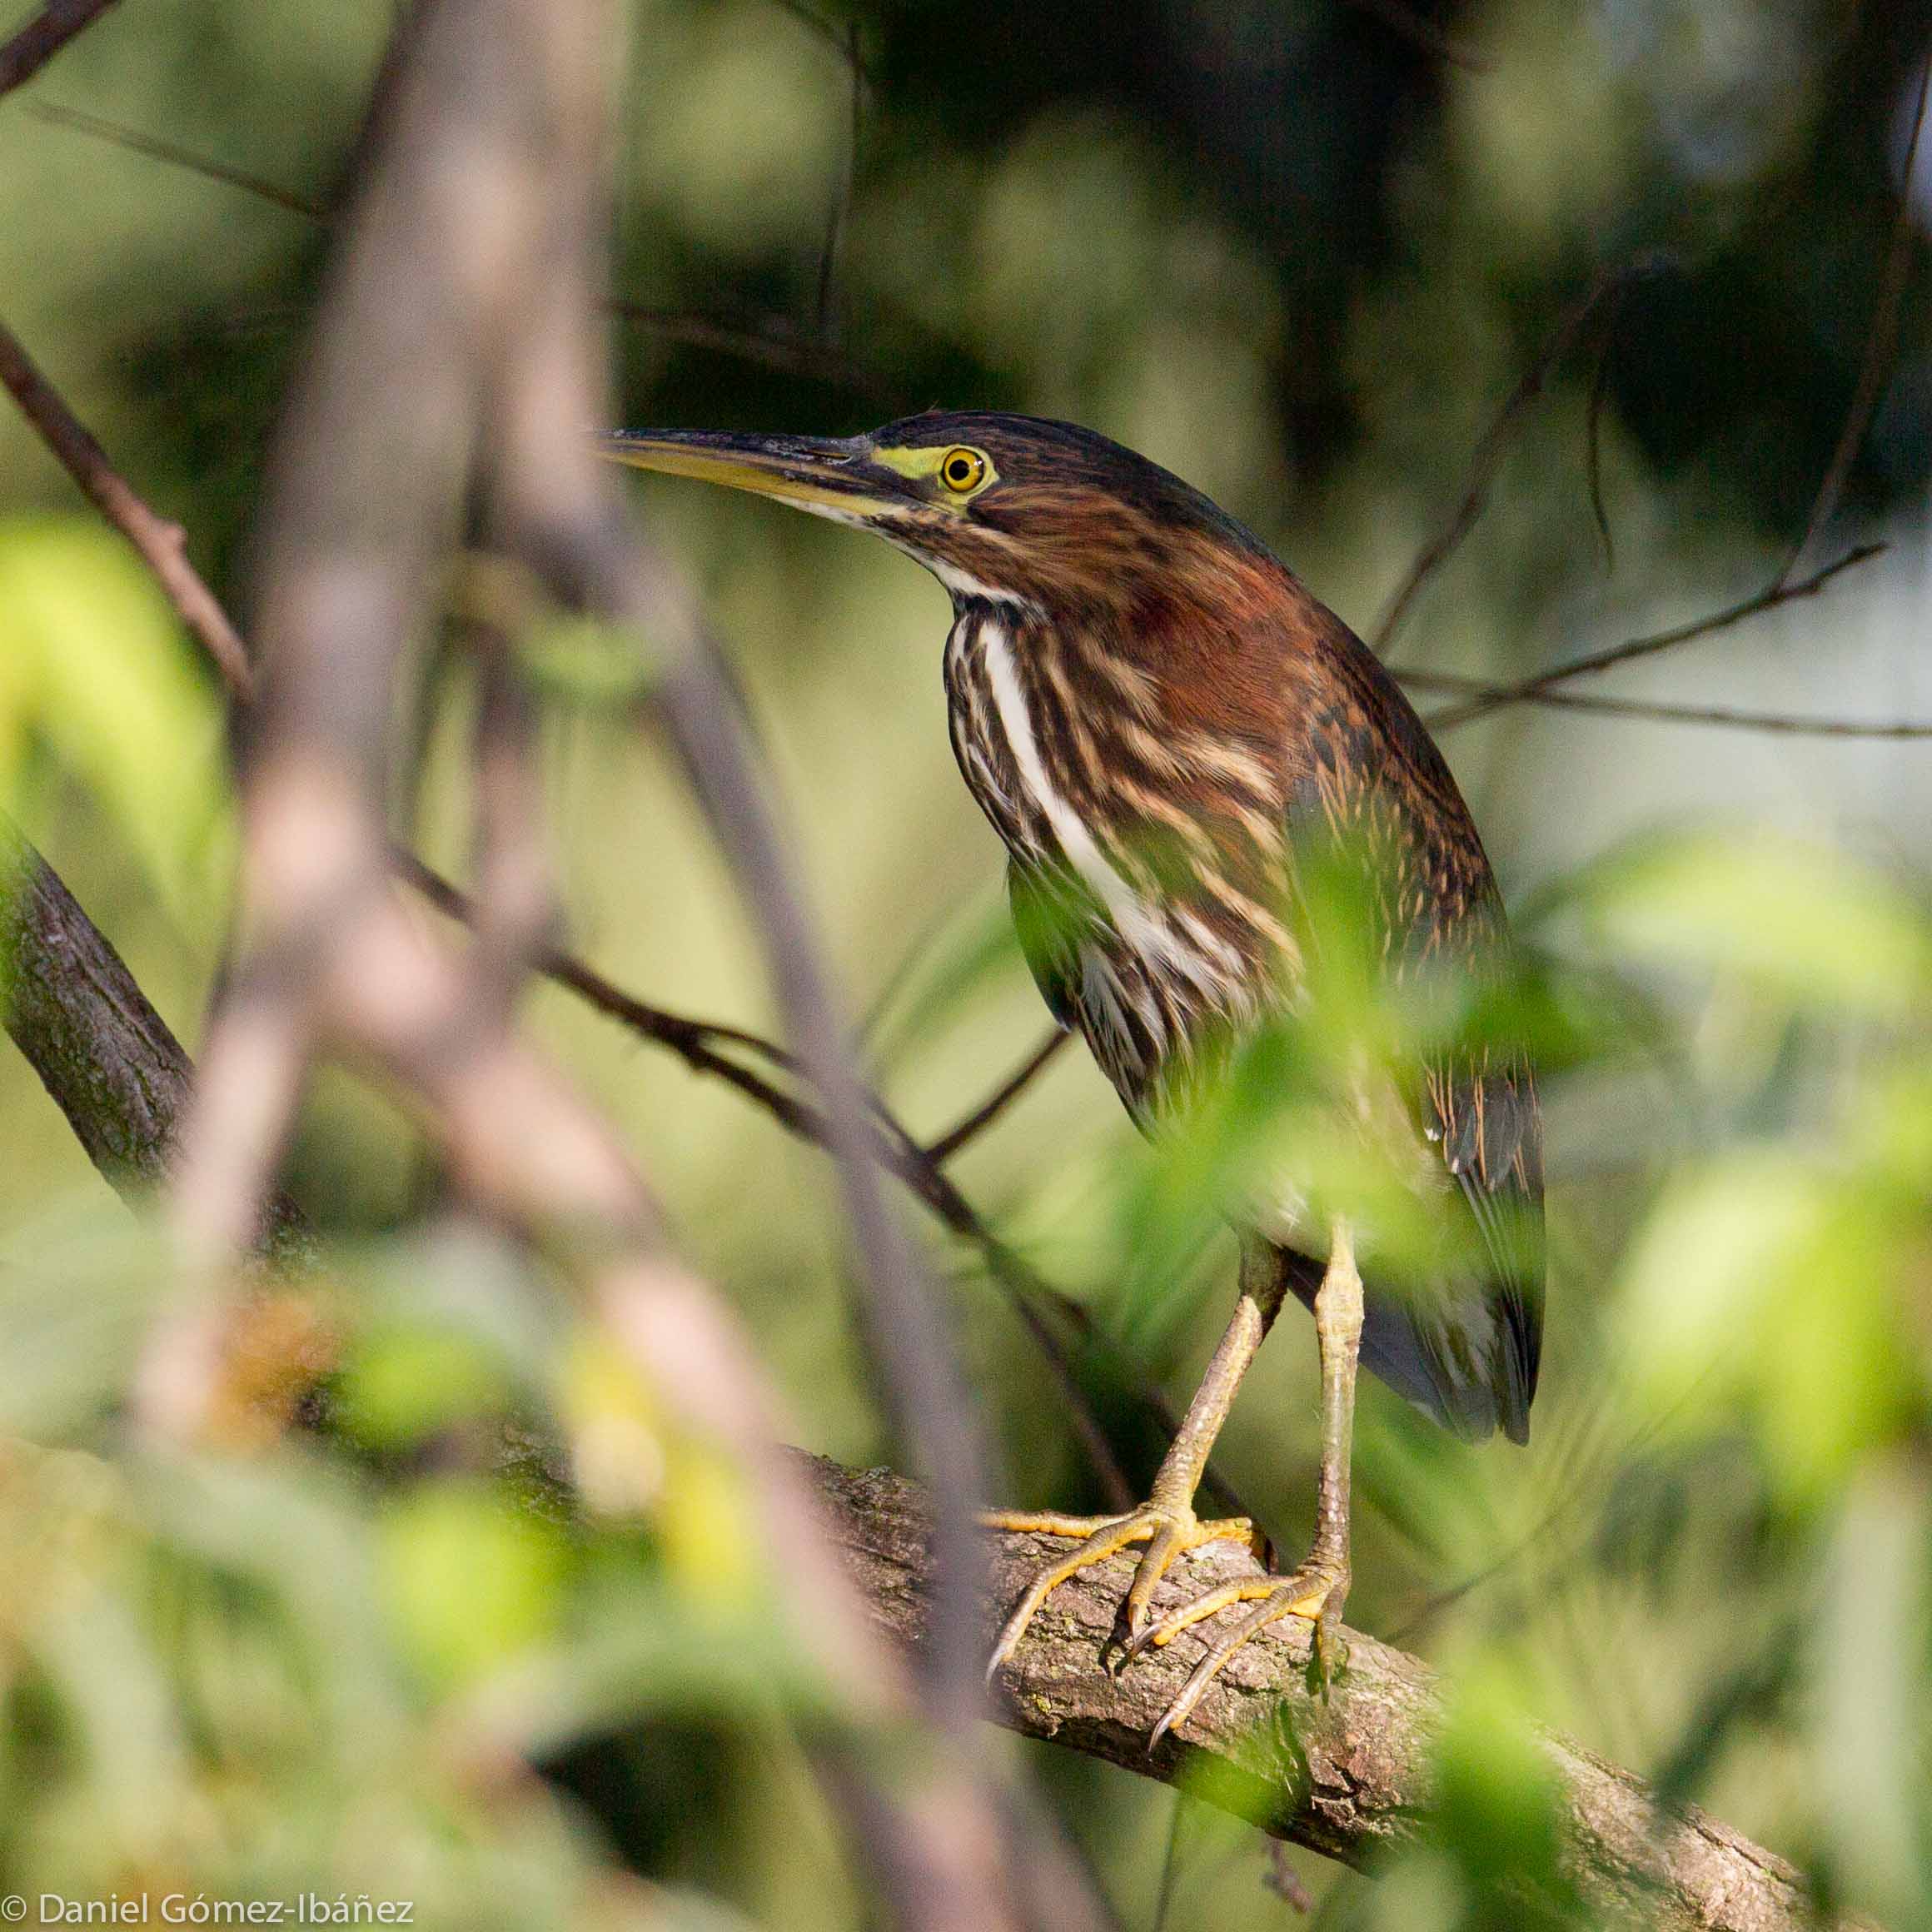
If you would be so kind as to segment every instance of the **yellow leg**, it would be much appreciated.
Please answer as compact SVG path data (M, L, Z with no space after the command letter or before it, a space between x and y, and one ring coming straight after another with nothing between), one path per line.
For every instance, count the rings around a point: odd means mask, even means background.
M1277 1312L1285 1287L1273 1251L1257 1242L1244 1249L1238 1306L1156 1477L1151 1498L1142 1509L1113 1517L1074 1517L1050 1513L993 1512L981 1519L990 1527L1080 1537L1078 1547L1040 1572L1018 1601L996 1642L988 1668L988 1681L1015 1651L1033 1617L1052 1591L1079 1571L1134 1542L1147 1543L1123 1606L1121 1617L1130 1641L1148 1629L1152 1595L1173 1561L1210 1540L1232 1538L1259 1542L1246 1518L1203 1521L1193 1514L1193 1498L1243 1376Z
M1259 1601L1259 1607L1238 1621L1214 1642L1153 1732L1149 1749L1188 1716L1225 1663L1255 1634L1283 1616L1302 1616L1314 1624L1314 1660L1325 1695L1332 1669L1339 1665L1337 1634L1350 1584L1350 1468L1356 1379L1362 1317L1362 1292L1349 1231L1344 1225L1334 1232L1329 1265L1314 1306L1322 1372L1323 1425L1316 1533L1308 1560L1290 1577L1249 1578L1210 1591L1138 1634L1129 1652L1164 1646L1180 1632L1236 1604Z

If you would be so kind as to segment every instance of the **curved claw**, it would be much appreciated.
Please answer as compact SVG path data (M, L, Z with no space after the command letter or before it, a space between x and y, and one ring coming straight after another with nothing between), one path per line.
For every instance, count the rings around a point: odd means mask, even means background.
M1217 1586L1173 1611L1168 1616L1136 1634L1126 1648L1123 1661L1131 1661L1148 1648L1162 1648L1183 1631L1234 1604L1270 1596L1279 1586L1279 1580L1271 1576L1256 1579L1242 1579Z
M1078 1547L1038 1572L1015 1606L995 1643L985 1675L988 1686L1017 1648L1032 1620L1051 1592L1077 1573L1133 1542L1148 1541L1122 1609L1130 1636L1137 1641L1148 1630L1148 1606L1163 1576L1178 1557L1205 1542L1227 1538L1251 1538L1252 1528L1244 1518L1200 1522L1187 1507L1152 1503L1123 1516L1088 1519L991 1512L981 1519L988 1527L1081 1536Z
M1326 1632L1339 1617L1348 1581L1346 1571L1311 1564L1291 1577L1223 1586L1171 1615L1142 1637L1141 1646L1163 1643L1179 1631L1234 1602L1262 1598L1258 1607L1216 1640L1154 1727L1147 1748L1150 1755L1168 1734L1186 1720L1227 1662L1251 1638L1272 1623L1288 1616L1305 1618L1314 1626L1314 1657L1322 1674L1324 1697L1329 1673Z
M1069 1555L1041 1571L1022 1596L1000 1632L988 1661L986 1681L989 1686L1001 1667L1012 1656L1036 1612L1053 1590L1085 1567L1100 1561L1131 1542L1153 1536L1158 1521L1144 1511L1118 1518L1103 1519Z

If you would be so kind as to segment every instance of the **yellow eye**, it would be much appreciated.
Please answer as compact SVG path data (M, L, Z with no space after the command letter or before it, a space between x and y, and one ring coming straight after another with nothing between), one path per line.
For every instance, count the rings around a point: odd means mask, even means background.
M986 456L976 449L963 446L949 450L942 459L939 469L939 475L947 488L956 493L964 494L976 489L985 479L988 466Z

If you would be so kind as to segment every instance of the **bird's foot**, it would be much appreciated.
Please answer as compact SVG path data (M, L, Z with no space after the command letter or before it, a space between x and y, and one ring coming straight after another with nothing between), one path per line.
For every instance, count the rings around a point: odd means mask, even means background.
M1151 1596L1172 1563L1186 1552L1211 1541L1228 1539L1258 1546L1258 1536L1247 1518L1199 1520L1188 1505L1153 1501L1123 1515L1093 1517L1013 1511L987 1512L980 1519L983 1526L1014 1532L1050 1535L1080 1539L1073 1551L1041 1571L1019 1600L1000 1634L987 1667L988 1682L1012 1656L1036 1612L1053 1591L1082 1571L1133 1543L1147 1542L1120 1616L1130 1646L1148 1630Z
M1183 1631L1234 1605L1258 1601L1258 1606L1217 1638L1154 1728L1148 1744L1150 1753L1165 1735L1186 1720L1228 1660L1251 1638L1270 1624L1288 1616L1306 1619L1314 1626L1309 1665L1312 1683L1326 1702L1331 1681L1347 1664L1347 1649L1340 1636L1342 1614L1351 1579L1347 1559L1312 1557L1292 1576L1239 1579L1211 1590L1141 1631L1128 1645L1128 1659L1147 1649L1163 1647Z

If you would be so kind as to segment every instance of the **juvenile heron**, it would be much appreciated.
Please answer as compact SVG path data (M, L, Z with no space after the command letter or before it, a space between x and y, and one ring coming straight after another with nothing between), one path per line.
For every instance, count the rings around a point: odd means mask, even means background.
M1258 540L1174 475L1080 427L1008 415L930 412L848 441L682 431L621 433L604 442L616 461L748 490L880 535L932 571L953 598L944 666L954 753L970 791L1007 848L1015 914L1033 974L1057 1019L1080 1033L1139 1125L1155 1132L1244 1038L1273 1023L1293 1023L1319 934L1308 929L1307 854L1353 840L1367 857L1363 917L1396 982L1433 966L1491 974L1509 944L1500 898L1476 829L1441 755L1397 686L1366 648ZM1238 1602L1255 1605L1218 1636L1154 1735L1182 1720L1233 1651L1274 1619L1307 1619L1324 1674L1350 1581L1348 1479L1357 1361L1463 1438L1525 1439L1538 1367L1542 1294L1541 1129L1531 1072L1519 1053L1473 1046L1432 1053L1355 1097L1420 1193L1435 1196L1471 1232L1422 1283L1357 1274L1357 1227L1317 1217L1292 1177L1242 1208L1238 1304L1143 1507L1114 1516L999 1514L995 1525L1076 1540L1028 1589L1001 1633L989 1670L998 1670L1054 1587L1123 1546L1146 1543L1122 1611L1130 1656ZM1175 1559L1209 1540L1253 1536L1247 1521L1198 1518L1193 1499L1243 1375L1289 1292L1312 1307L1322 1362L1322 1442L1315 1537L1294 1574L1229 1583L1155 1619L1152 1594Z

